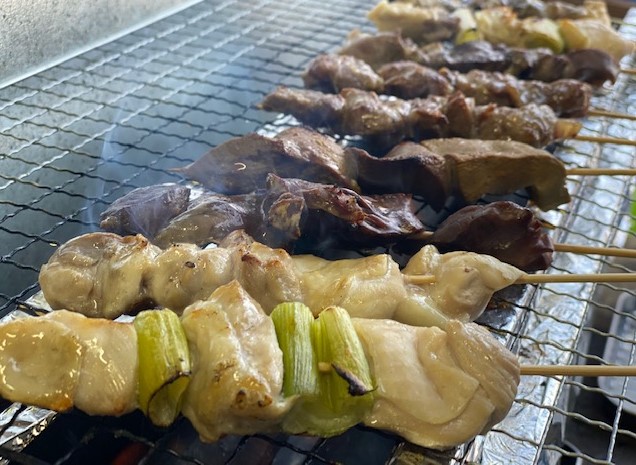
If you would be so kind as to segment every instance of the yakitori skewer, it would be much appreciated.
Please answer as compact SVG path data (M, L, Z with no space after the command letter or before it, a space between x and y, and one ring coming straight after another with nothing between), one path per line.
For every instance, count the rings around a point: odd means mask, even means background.
M636 366L599 365L521 365L520 369L521 375L557 376L583 376L596 377L619 376L636 376Z
M636 282L636 273L601 273L579 274L574 273L570 274L528 274L526 273L516 280L513 284L530 284L553 283L566 283L589 282L599 283L600 282ZM417 285L430 284L435 283L437 278L433 275L405 275L404 278L408 283Z

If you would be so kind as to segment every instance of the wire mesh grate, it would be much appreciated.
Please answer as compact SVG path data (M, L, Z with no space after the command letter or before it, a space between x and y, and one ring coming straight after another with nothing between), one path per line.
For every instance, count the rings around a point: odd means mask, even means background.
M0 235L0 270L11 279L0 280L0 311L2 315L21 307L37 290L37 273L57 245L98 227L97 217L112 201L134 188L165 182L181 182L181 177L170 171L228 139L251 131L276 132L297 122L259 110L255 105L277 85L301 86L300 72L315 55L338 47L352 28L371 29L365 18L366 2L351 0L337 2L304 0L289 2L266 0L250 3L205 1L0 91ZM636 452L636 437L623 423L630 405L636 402L624 383L616 394L598 386L595 380L532 377L524 381L510 417L472 445L447 454L424 452L389 435L359 427L333 439L257 435L243 438L230 437L214 444L201 444L186 420L165 431L157 431L137 416L120 420L88 418L78 412L56 417L27 408L10 407L0 416L4 437L18 435L4 446L19 451L26 440L18 432L35 420L44 440L58 430L74 431L77 437L63 439L67 448L42 460L61 463L80 463L100 446L103 435L143 446L146 463L254 463L254 457L263 457L263 463L406 463L423 455L447 462L509 463L507 454L514 450L517 463L564 463L568 457L595 463L619 463ZM511 341L523 360L540 363L611 363L601 349L609 339L634 347L634 335L617 335L609 330L613 316L634 319L628 311L617 311L606 295L635 294L632 290L610 284L553 284L512 291L482 321ZM574 201L566 208L545 214L545 220L555 225L554 238L561 242L591 245L619 245L635 235L630 231L632 183L629 177L573 177L567 184ZM634 167L634 148L570 141L558 153L568 166ZM636 108L636 86L633 79L622 75L616 86L594 99L597 107L634 115ZM558 254L552 273L628 270L630 266L600 257ZM633 138L635 123L596 117L585 121L585 133ZM25 452L6 457L18 463L37 463L39 439ZM584 400L606 398L610 407L590 412ZM577 441L576 436L602 435L601 445ZM634 27L624 33L635 36Z

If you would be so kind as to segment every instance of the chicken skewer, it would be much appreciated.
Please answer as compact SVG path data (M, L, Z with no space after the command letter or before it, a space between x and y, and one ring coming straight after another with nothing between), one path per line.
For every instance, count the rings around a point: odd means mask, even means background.
M390 31L401 30L402 34L420 43L427 43L443 40L451 39L458 43L479 39L484 39L490 42L528 48L548 47L558 54L564 50L575 50L583 48L597 48L605 51L618 60L634 51L634 42L623 38L611 28L610 20L604 2L587 0L591 11L590 16L575 19L569 18L552 19L528 17L522 19L508 6L488 8L473 12L468 8L462 8L451 14L438 8L428 8L403 2L388 2L383 0L367 15L380 31Z
M383 254L363 258L328 261L312 255L291 256L281 249L272 249L238 233L233 234L218 248L206 250L187 244L179 244L162 251L140 236L123 238L110 233L92 233L74 239L61 246L41 269L39 281L45 298L53 310L62 308L92 316L114 318L149 303L180 312L191 303L204 297L218 287L236 279L255 297L268 313L281 302L298 301L317 309L332 305L343 306L354 316L368 318L386 318L417 326L438 326L444 328L450 318L472 321L481 315L494 292L520 281L532 281L525 273L492 257L468 252L453 252L440 255L435 247L427 245L411 258L402 272L395 261ZM632 279L636 275L605 274L596 276L594 281ZM572 280L566 275L550 275L547 279L539 276L534 281Z
M337 94L324 94L320 92L280 87L264 98L260 105L264 110L290 114L304 124L317 128L324 128L341 135L357 135L380 147L392 147L403 140L421 140L434 137L462 137L472 139L514 140L536 147L543 147L555 141L574 137L580 130L580 123L569 120L559 120L549 106L530 104L522 108L500 107L493 105L475 105L474 100L464 97L459 91L448 97L432 96L425 99L403 100L399 99L383 100L375 93L349 88Z
M398 61L412 61L434 69L445 67L454 70L465 72L475 69L504 72L522 78L550 82L560 79L577 79L598 87L609 81L614 83L620 70L615 60L605 52L595 49L586 49L560 54L554 54L549 51L538 49L527 50L479 41L468 42L448 48L441 44L433 44L421 48L408 39L402 38L399 33L381 33L374 35L366 34L354 31L338 54L353 56L369 64L373 69L378 70L381 66Z
M305 88L330 93L337 93L346 88L351 88L391 95L404 99L422 98L431 95L448 95L455 91L459 91L469 98L473 98L478 106L491 103L501 106L522 107L531 103L549 105L558 116L572 117L581 117L587 115L592 91L591 86L573 79L564 79L548 83L540 81L520 80L508 74L478 70L472 70L466 74L442 68L439 72L411 61L401 61L382 66L377 73L363 61L351 56L343 55L320 55L309 64L303 75Z
M327 93L336 93L346 88L353 88L391 95L404 99L422 98L431 95L447 95L455 91L460 91L467 97L475 99L476 104L494 103L501 106L521 107L530 103L545 104L551 107L557 115L567 117L598 116L634 120L636 116L597 109L589 109L589 105L592 89L589 85L574 79L562 79L551 82L518 79L512 75L494 71L472 70L464 74L444 68L437 71L412 61L400 61L384 65L375 71L363 61L353 56L323 54L315 58L308 66L302 76L306 88Z
M527 187L530 198L541 209L548 210L570 200L565 185L566 171L564 165L547 151L537 149L512 141L484 141L454 138L400 144L382 158L377 158L358 148L339 146L333 139L316 132L301 128L290 128L271 138L254 134L232 139L212 149L190 165L175 170L191 180L196 181L213 191L225 194L244 194L266 187L267 173L275 173L280 176L338 185L367 194L406 193L421 196L424 202L435 210L440 210L452 196L466 203L473 203L485 194L508 194Z
M449 322L447 329L411 327L391 321L350 319L342 308L326 308L314 322L310 310L296 304L278 309L270 319L256 301L235 281L218 288L209 297L188 307L180 320L172 317L157 341L145 341L145 311L132 324L91 319L61 311L37 318L26 318L0 325L0 365L3 369L0 391L4 398L62 411L74 406L90 414L119 415L140 406L153 422L167 426L180 411L190 420L203 441L214 441L225 434L250 434L274 431L334 435L360 422L394 432L419 445L441 449L456 446L489 429L508 414L520 380L518 360L483 328L471 323ZM153 411L144 407L143 396L134 393L146 391L145 374L169 368L161 358L149 359L142 357L149 345L164 346L165 352L192 360L186 366L185 389L155 401ZM90 354L101 353L110 370L121 373L120 390L113 391L104 370ZM108 340L111 333L118 341L122 328L129 334L133 350L123 354ZM85 403L80 399L102 397L119 401L123 408ZM182 333L182 342L174 343L166 338L171 332ZM298 372L298 364L290 363L291 356L310 369L304 374ZM37 370L41 380L34 389L30 374ZM290 320L308 318L307 325L289 324ZM38 351L33 351L33 335L38 335ZM171 379L165 378L163 388L174 386ZM170 419L157 414L171 412ZM97 326L101 337L93 338Z

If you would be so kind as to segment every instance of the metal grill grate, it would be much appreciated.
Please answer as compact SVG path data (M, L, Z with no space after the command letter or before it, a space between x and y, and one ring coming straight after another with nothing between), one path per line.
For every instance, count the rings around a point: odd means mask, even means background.
M79 234L98 229L96 218L110 202L136 187L182 179L168 169L184 165L225 140L252 131L274 131L295 122L256 109L253 105L278 84L300 86L300 72L315 55L338 47L351 28L371 29L363 14L370 6L361 0L279 2L272 0L250 3L231 1L204 2L0 91L0 271L0 315L13 311L38 290L37 273L57 245ZM35 440L32 454L59 463L97 463L96 451L104 436L142 445L146 463L255 463L255 457L263 457L263 463L414 463L424 454L447 462L454 455L458 462L510 463L512 453L516 463L557 463L563 457L597 463L627 463L625 457L636 456L636 436L620 420L636 401L623 384L616 395L591 380L525 377L511 415L489 435L449 455L424 452L381 432L358 428L331 440L277 436L232 437L211 445L201 444L186 420L167 431L157 431L136 415L121 420L91 419L77 413L58 417L42 438L61 430L66 449L52 452L50 439L44 453ZM620 336L610 333L610 318L615 315L634 320L628 311L616 312L612 300L618 292L636 293L615 285L565 284L527 288L521 296L511 294L503 307L489 313L484 321L510 340L524 361L540 363L610 363L601 350L610 341L622 341L634 348L634 333ZM557 227L553 234L557 241L589 245L622 244L630 234L631 177L572 178L568 186L574 200L567 208L544 215ZM633 167L635 148L569 141L558 155L570 166ZM636 83L624 75L614 87L594 100L598 108L636 114ZM602 258L559 253L552 270L557 273L592 272L618 266ZM46 427L53 417L40 411L12 406L0 418L7 439L24 429L24 424L36 420ZM586 132L634 139L635 122L597 118L585 122ZM583 402L605 396L617 402L591 411ZM24 454L2 453L17 463L38 463ZM21 434L5 446L19 451L26 438ZM577 441L580 452L568 447L576 438L594 436L596 441ZM623 32L636 38L634 27Z

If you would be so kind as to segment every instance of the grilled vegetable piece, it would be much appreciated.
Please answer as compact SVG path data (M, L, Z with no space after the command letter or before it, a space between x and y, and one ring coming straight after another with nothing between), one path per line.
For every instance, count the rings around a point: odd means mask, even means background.
M372 394L373 386L368 364L358 337L352 325L350 317L346 310L336 307L328 307L320 312L317 319L310 324L309 333L314 355L312 361L316 367L317 392L304 394L299 398L291 411L285 418L282 427L288 433L306 433L322 436L332 436L348 429L361 421L363 417L370 409L373 402ZM296 307L297 311L312 312L307 308L300 308ZM303 333L303 340L308 336Z
M312 343L312 326L315 318L308 306L298 302L291 302L278 304L270 315L275 327L277 339L282 352L284 369L283 388L282 392L285 397L299 396L311 398L317 396L319 391L318 380L318 367Z
M190 381L191 371L189 350L186 338L178 316L169 309L163 310L149 310L139 313L134 320L134 325L138 338L139 376L138 395L140 408L149 419L156 425L165 427L171 425L180 412L184 393Z

